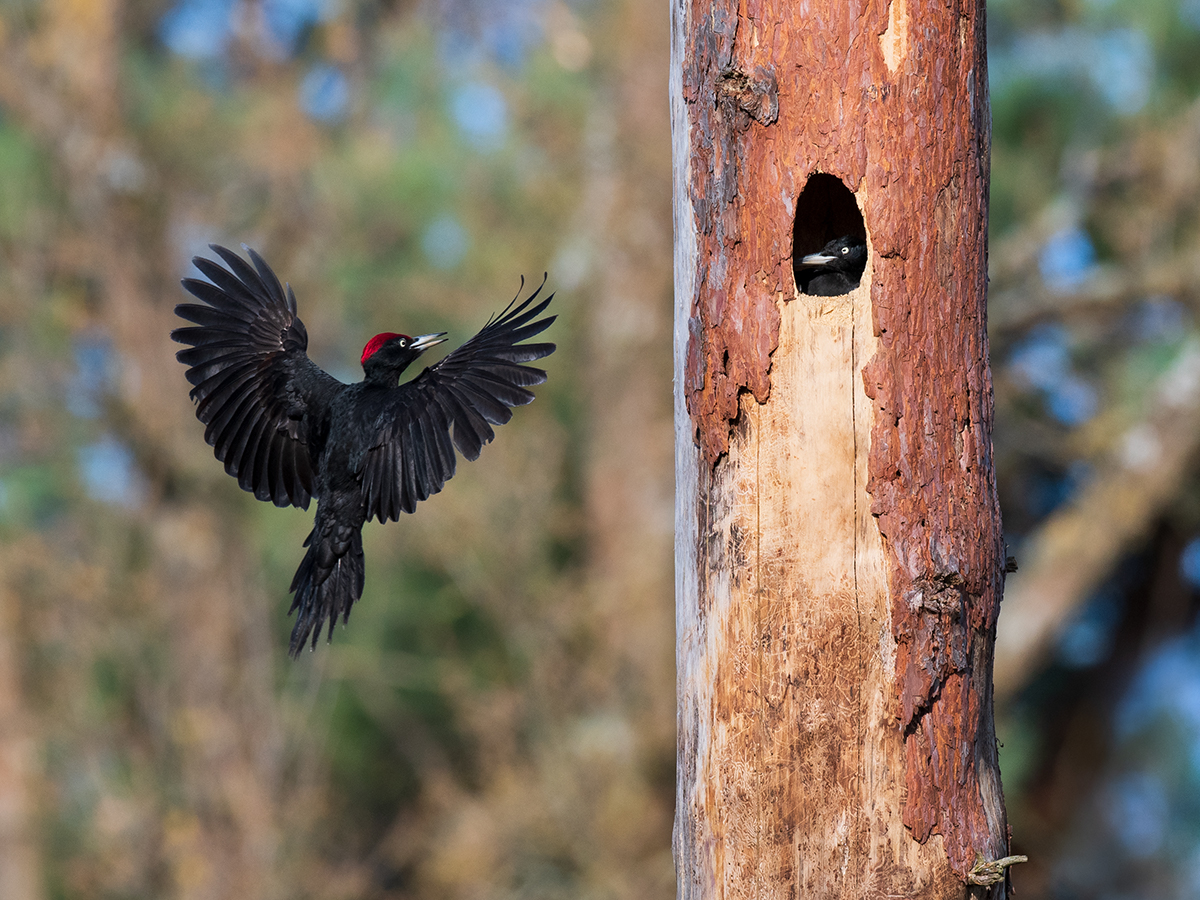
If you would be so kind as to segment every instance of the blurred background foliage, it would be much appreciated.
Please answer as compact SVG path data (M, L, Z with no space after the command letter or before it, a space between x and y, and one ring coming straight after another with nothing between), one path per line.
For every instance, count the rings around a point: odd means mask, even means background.
M997 644L996 681L1001 760L1016 849L1032 857L1013 877L1022 895L1059 898L1183 898L1196 896L1200 879L1200 632L1196 618L1200 573L1200 481L1196 456L1200 434L1200 101L1200 3L1189 0L1055 2L996 0L988 4L993 125L990 327L997 410L995 450L1007 540L1020 568L1008 580Z
M0 897L656 897L670 895L674 741L671 554L670 229L665 14L633 3L469 2L5 0L0 9ZM295 665L283 657L288 588L311 516L258 504L240 491L205 447L168 334L190 258L212 242L255 245L298 292L314 359L341 378L357 381L358 350L374 332L450 330L460 343L544 270L558 294L549 383L485 454L411 520L366 532L370 585L347 630Z
M670 835L674 792L670 197L666 6L629 0L0 0L0 898L188 897L661 898L673 893ZM1002 757L1016 849L1033 857L1013 878L1027 897L1193 897L1200 878L1200 486L1195 456L1200 437L1200 4L1194 0L995 0L989 5L993 127L991 330L997 408L996 457L1010 548L1018 563L1002 613L996 671ZM461 341L542 270L558 294L549 382L483 454L411 520L366 531L369 582L348 628L294 665L285 659L287 588L311 517L257 503L222 472L203 442L168 335L189 259L212 241L256 246L297 291L315 360L346 380L364 340L379 330L449 331Z

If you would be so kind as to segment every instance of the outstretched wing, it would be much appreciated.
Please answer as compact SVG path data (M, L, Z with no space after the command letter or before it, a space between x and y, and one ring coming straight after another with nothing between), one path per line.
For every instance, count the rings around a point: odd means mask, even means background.
M187 278L181 284L204 304L179 304L175 312L196 326L174 329L172 339L192 347L178 351L177 358L185 364L198 419L206 425L205 438L242 488L278 506L308 507L314 488L315 443L324 439L331 399L344 385L315 365L307 356L307 332L296 311L296 299L289 285L286 290L258 253L246 247L254 268L235 253L218 245L209 245L227 266L199 256L192 261L210 281Z
M391 391L376 420L377 437L364 456L362 467L362 487L367 519L378 518L380 522L398 519L402 512L413 513L418 502L439 491L455 471L455 447L467 460L477 459L483 446L495 437L491 426L507 423L512 415L512 408L530 403L535 397L528 388L546 381L545 371L526 365L555 351L554 343L521 343L547 329L556 317L537 318L553 299L553 295L533 305L545 282L531 296L516 306L516 300L466 343L409 382Z

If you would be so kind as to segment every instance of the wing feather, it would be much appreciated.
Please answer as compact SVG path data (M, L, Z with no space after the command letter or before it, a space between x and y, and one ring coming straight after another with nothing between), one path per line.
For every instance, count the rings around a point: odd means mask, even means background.
M511 408L528 404L534 399L534 394L522 387L517 386L508 381L494 378L469 377L464 380L464 384L478 393L485 393L492 402L498 402L506 408L507 416L501 415L504 421L494 424L502 424L511 418Z
M314 462L326 429L331 401L343 385L313 364L307 355L307 331L296 313L296 298L255 251L246 248L251 263L224 247L210 245L221 262L199 256L192 261L207 280L187 278L181 283L200 303L179 303L175 313L193 325L173 330L172 339L190 346L177 352L177 357L186 367L198 419L206 426L205 439L243 489L278 506L296 505L307 509L314 489Z
M265 435L260 438L258 449L255 458L255 465L254 470L256 474L255 483L259 486L256 495L259 499L274 501L279 483L275 468L279 460L278 447L281 441L271 440Z
M232 272L228 271L215 261L200 257L194 257L193 263L225 296L222 305L230 305L235 304L245 308L254 308L257 304L257 300L249 287L245 284ZM215 245L209 245L212 249L216 250ZM186 288L190 290L190 286L185 284Z
M465 404L463 399L453 392L448 390L446 400L451 416L453 428L452 434L455 447L470 461L477 459L484 444L490 442L494 435L490 427L479 413Z
M405 512L410 513L415 511L416 502L414 498L415 490L415 476L413 462L413 453L402 443L395 449L399 452L401 473L400 484L400 508ZM411 442L411 435L408 441L404 443Z
M236 476L240 485L260 499L264 489L256 463L258 458L260 445L264 442L264 434L267 424L263 417L258 417L246 428L241 429L234 443L235 450L230 460L225 463L228 472L232 460L234 471L229 473Z
M421 452L420 483L423 489L422 501L443 486L446 479L441 476L442 464L438 450L437 436L434 431L433 416L414 416L414 426Z
M206 324L210 313L214 312L222 318L229 318L249 324L253 319L253 313L251 309L213 283L193 278L186 278L182 282L186 290L204 302L207 306L196 304L180 304L175 311L182 317L198 324Z
M512 413L511 409L485 387L473 382L469 377L462 378L456 387L459 396L464 404L469 405L481 415L486 422L495 425L505 424L511 419Z
M305 477L301 474L302 467L297 452L298 442L290 441L279 441L282 454L280 461L281 494L277 494L276 505L280 505L278 498L282 497L285 502L290 502L290 497L300 495L304 490Z

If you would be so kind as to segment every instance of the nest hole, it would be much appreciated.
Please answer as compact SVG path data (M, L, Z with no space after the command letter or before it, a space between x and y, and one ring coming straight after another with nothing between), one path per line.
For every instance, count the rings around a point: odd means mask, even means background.
M793 232L793 269L797 291L802 294L833 296L847 293L858 285L867 263L865 224L853 194L839 178L825 173L815 173L808 180L797 201ZM812 259L836 241L844 241L833 252L839 259L824 264Z

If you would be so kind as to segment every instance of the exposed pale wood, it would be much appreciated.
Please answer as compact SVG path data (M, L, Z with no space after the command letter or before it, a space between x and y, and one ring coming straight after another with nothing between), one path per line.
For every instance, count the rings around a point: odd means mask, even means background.
M695 519L703 533L681 527L678 540L680 719L684 726L676 840L681 898L963 896L964 888L949 866L939 837L920 845L906 832L900 815L905 751L894 698L895 643L891 635L885 558L865 487L872 412L858 371L875 346L866 283L849 297L782 300L781 334L771 373L771 397L764 406L743 394L742 415L727 457L719 462L700 498L711 502ZM690 433L683 431L679 491L681 521L690 499L681 485L703 467L689 464ZM683 860L712 864L713 871L689 871ZM687 557L698 544L704 549L690 569Z

